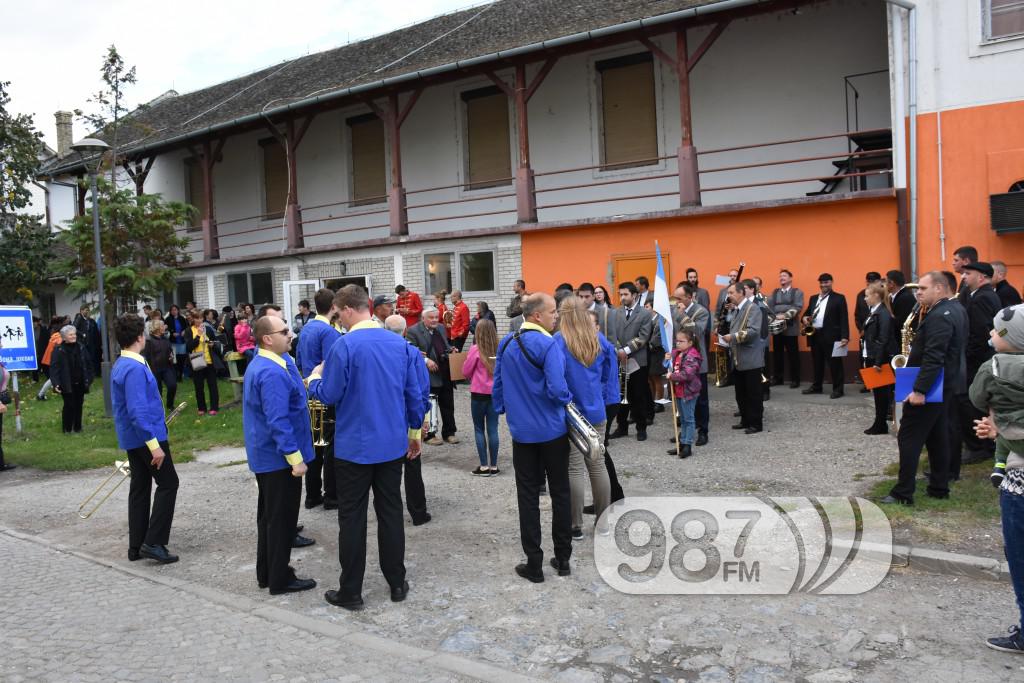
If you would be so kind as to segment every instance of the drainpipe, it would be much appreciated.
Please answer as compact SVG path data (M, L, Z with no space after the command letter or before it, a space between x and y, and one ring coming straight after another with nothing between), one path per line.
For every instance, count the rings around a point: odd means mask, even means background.
M941 117L941 110L937 110L937 140L938 172L938 194L939 234L941 258L942 263L945 263L946 255L945 242L946 244L946 237L944 229L944 212L943 189L943 143Z
M908 183L910 199L909 215L910 225L910 240L911 280L916 280L918 267L917 242L918 189L917 174L918 163L917 154L917 115L918 111L917 92L917 70L918 66L917 45L917 9L916 4L907 0L882 0L887 3L907 10L908 20L908 87L909 103L908 107L909 125L909 166ZM902 32L895 37L902 42ZM898 64L897 68L902 69L902 64ZM902 126L902 120L898 123Z

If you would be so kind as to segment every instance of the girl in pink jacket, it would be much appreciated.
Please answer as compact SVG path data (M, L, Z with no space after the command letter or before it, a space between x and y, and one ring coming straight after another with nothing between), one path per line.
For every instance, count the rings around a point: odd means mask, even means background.
M477 324L474 339L474 345L469 349L463 368L463 374L470 384L471 396L471 411L474 424L475 439L480 465L472 471L472 475L488 477L498 474L497 459L499 445L498 436L498 415L492 403L493 374L497 347L497 335L494 323L486 319L481 319Z

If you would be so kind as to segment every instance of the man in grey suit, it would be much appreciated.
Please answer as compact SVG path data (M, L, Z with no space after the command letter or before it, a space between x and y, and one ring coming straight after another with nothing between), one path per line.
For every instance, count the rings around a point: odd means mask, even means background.
M774 290L768 300L768 306L774 314L775 319L787 321L782 332L775 335L773 340L774 370L771 385L780 385L784 383L784 365L789 364L792 389L800 386L800 371L798 342L800 329L798 319L804 305L804 293L792 285L793 275L788 269L781 269L779 276L780 286Z
M695 268L691 267L686 270L686 282L695 288L695 299L698 304L704 308L710 310L710 296L708 290L699 286L699 279L698 272Z
M430 393L436 395L441 418L441 436L431 432L424 437L425 444L440 445L442 441L451 444L460 443L455 434L457 430L455 422L453 384L450 378L450 369L448 356L453 350L449 343L444 326L439 324L437 308L430 307L423 311L421 321L407 330L406 338L424 354L430 378Z
M723 338L729 345L735 361L734 382L736 400L740 410L741 422L732 429L743 429L747 435L763 431L763 397L761 377L764 364L764 351L766 340L762 335L763 314L754 300L756 285L753 280L746 279L729 287L729 298L735 306L735 314L730 324L730 333Z
M626 281L620 284L618 288L621 307L610 312L608 326L611 333L608 337L617 350L620 368L633 367L628 379L627 395L628 405L620 405L616 429L608 438L619 438L627 435L630 413L637 430L637 441L646 441L648 420L654 418L651 409L652 400L648 380L647 358L648 354L647 341L650 337L653 319L650 313L639 303L635 283Z
M693 329L698 337L702 360L700 369L701 389L695 408L695 417L697 432L696 446L706 445L708 441L709 418L708 379L708 358L711 316L709 311L696 300L697 290L688 282L675 290L674 295L677 299L674 323L676 329Z

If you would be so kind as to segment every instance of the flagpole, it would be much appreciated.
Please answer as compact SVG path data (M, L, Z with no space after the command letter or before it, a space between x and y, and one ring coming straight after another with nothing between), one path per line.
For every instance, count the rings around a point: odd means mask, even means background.
M668 379L672 409L674 433L676 445L676 455L681 457L680 429L679 426L677 409L674 391L674 383L671 378L671 373L670 371Z

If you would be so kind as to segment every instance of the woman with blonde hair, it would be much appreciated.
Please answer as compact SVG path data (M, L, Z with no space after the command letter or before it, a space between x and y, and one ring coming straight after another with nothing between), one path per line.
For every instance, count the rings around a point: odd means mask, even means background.
M599 434L603 433L606 416L606 397L611 383L617 383L617 362L603 347L599 340L598 333L582 299L571 294L562 300L559 307L559 331L553 336L565 358L566 380L574 404ZM594 501L594 513L599 518L610 502L610 481L603 456L584 455L574 448L570 450L569 468L573 540L583 540L582 524L584 500L584 467L589 474Z
M492 402L493 377L498 340L495 325L491 320L484 318L477 322L474 343L468 351L463 367L463 374L470 384L471 398L471 410L474 426L475 439L480 465L472 471L473 475L487 477L497 475L500 471L497 465L497 459L499 446L498 429L498 415Z
M889 364L896 351L896 343L897 333L893 330L896 323L892 314L887 306L888 296L884 287L880 282L873 282L865 288L865 302L869 311L866 319L862 321L861 346L862 363L864 368L871 368L877 373L881 373L883 367ZM869 435L877 435L888 434L888 416L894 388L892 385L874 388L873 395L875 410L874 423L863 432Z

